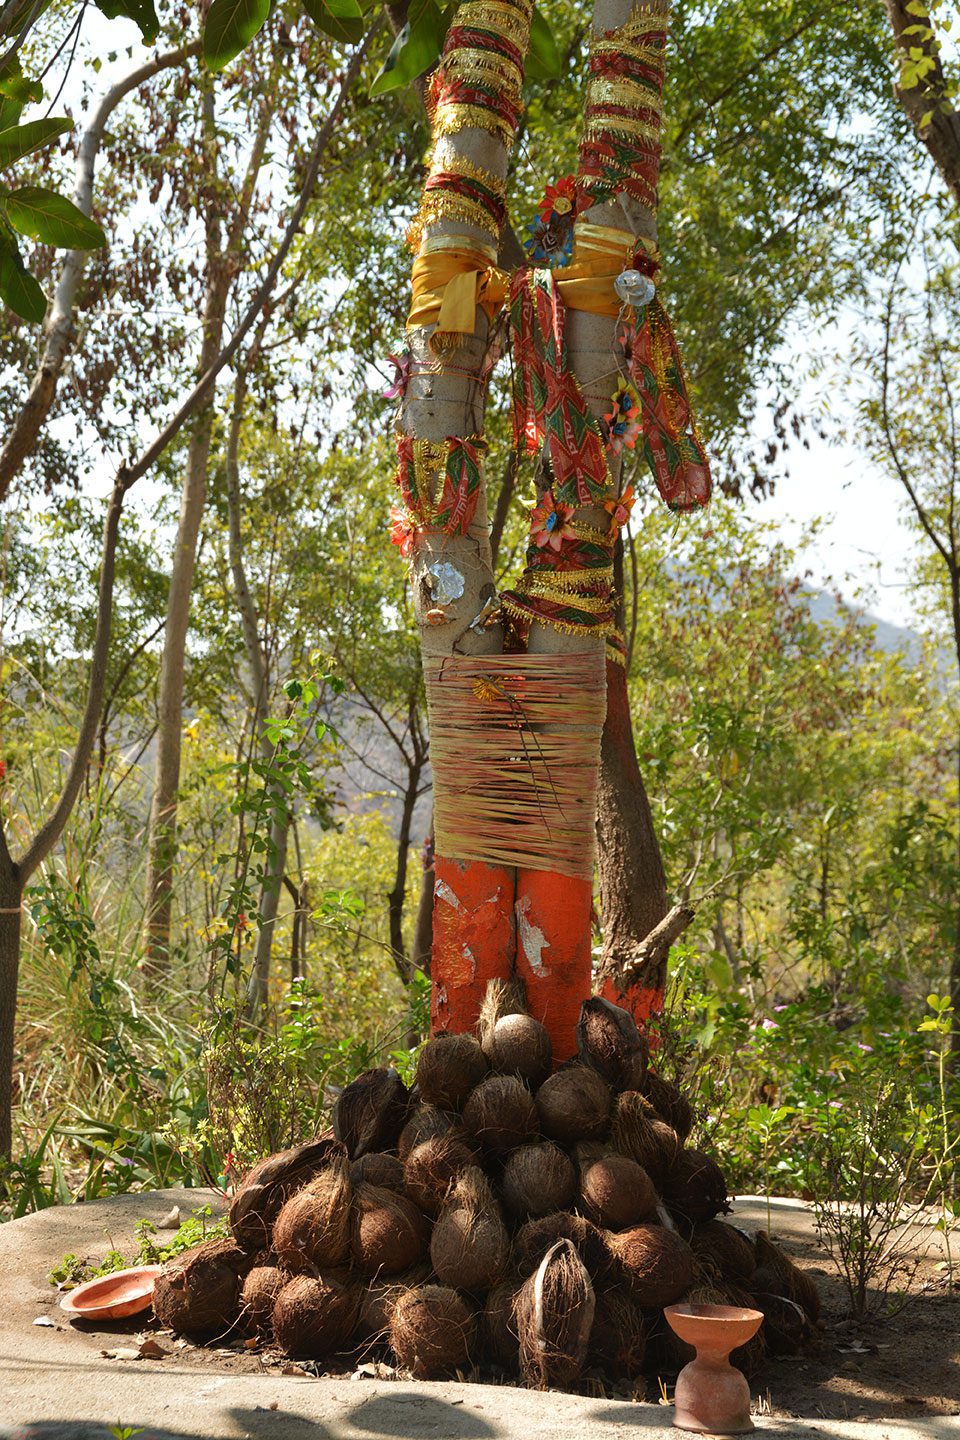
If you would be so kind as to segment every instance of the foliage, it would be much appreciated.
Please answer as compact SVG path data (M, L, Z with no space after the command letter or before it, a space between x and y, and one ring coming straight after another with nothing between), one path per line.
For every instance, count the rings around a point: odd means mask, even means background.
M212 1208L207 1205L192 1210L163 1243L158 1240L159 1231L153 1223L145 1219L136 1222L134 1229L138 1244L136 1252L128 1256L112 1248L96 1265L72 1253L67 1254L49 1271L48 1280L60 1290L69 1290L86 1281L134 1266L163 1264L203 1241L228 1235L229 1227L225 1218L211 1223Z

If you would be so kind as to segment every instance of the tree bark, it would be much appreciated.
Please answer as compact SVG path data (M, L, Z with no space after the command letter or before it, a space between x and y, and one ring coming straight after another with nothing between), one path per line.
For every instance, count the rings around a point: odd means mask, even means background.
M908 87L898 84L895 88L900 105L911 122L921 142L926 148L955 203L960 207L960 115L954 106L940 56L940 47L935 32L935 22L932 16L925 20L909 12L909 0L886 0L886 7L900 63L912 63L910 52L920 50L930 67L915 85ZM929 27L931 33L925 36L917 29Z
M24 883L21 870L11 856L3 832L0 827L0 1161L9 1160L12 1150L12 1116L14 1100L14 1039L18 984L22 900Z

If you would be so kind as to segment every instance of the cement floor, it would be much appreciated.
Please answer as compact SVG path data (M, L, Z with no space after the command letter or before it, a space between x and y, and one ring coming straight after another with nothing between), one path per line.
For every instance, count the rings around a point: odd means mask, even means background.
M46 1281L48 1270L67 1252L97 1256L112 1248L133 1249L133 1225L142 1217L158 1222L176 1203L186 1215L193 1206L217 1201L209 1191L168 1190L43 1211L0 1227L0 1440L122 1440L125 1426L139 1433L138 1440L363 1440L619 1440L642 1433L645 1440L665 1440L673 1435L668 1407L458 1383L404 1383L366 1379L313 1379L275 1374L222 1374L212 1360L206 1372L174 1351L161 1360L110 1359L101 1351L130 1344L137 1322L116 1322L112 1334L72 1324L59 1308L56 1294ZM772 1436L846 1440L960 1440L960 1420L952 1418L880 1422L779 1421L758 1417L758 1427ZM810 1234L810 1215L797 1202L778 1202L774 1233ZM766 1202L738 1202L734 1219L750 1228L766 1223Z

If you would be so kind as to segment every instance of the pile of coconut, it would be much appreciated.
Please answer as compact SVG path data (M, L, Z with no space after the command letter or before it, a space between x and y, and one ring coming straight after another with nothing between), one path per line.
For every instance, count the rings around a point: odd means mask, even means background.
M212 1339L239 1332L273 1344L290 1357L316 1361L384 1355L418 1378L473 1373L520 1380L529 1387L575 1387L587 1371L612 1383L675 1374L693 1354L664 1323L662 1308L682 1299L760 1308L766 1318L758 1336L732 1358L752 1374L767 1353L794 1353L809 1339L820 1309L814 1284L762 1232L754 1239L718 1217L730 1209L723 1173L714 1158L687 1144L694 1116L684 1095L650 1065L647 1043L628 1013L598 998L582 1005L576 1058L553 1070L550 1037L507 986L494 985L475 1035L438 1035L422 1047L412 1090L390 1069L370 1070L344 1089L333 1110L333 1133L262 1161L246 1176L231 1203L232 1239L210 1240L180 1257L158 1278L154 1304L160 1322L192 1337Z

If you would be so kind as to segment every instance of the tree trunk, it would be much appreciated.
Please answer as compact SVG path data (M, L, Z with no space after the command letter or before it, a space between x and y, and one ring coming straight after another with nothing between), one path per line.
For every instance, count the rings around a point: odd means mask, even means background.
M942 66L939 43L935 33L935 19L928 14L925 18L910 12L910 0L886 0L886 7L901 64L909 64L920 55L929 63L929 68L912 87L896 86L897 98L934 163L955 204L960 206L960 116L953 103L953 93Z
M13 1072L15 1019L17 1003L23 881L19 868L10 855L4 835L0 829L0 1088L0 1162L10 1159L12 1151Z

